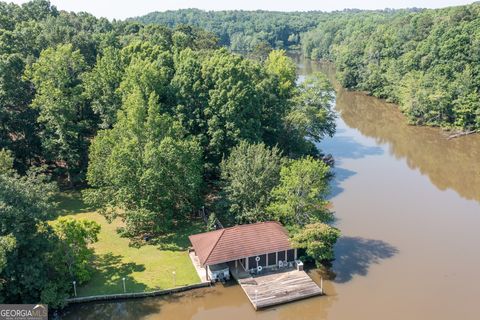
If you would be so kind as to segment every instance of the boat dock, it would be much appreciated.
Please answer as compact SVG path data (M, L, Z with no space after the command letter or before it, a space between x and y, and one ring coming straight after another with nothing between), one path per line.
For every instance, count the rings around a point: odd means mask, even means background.
M230 270L232 275L240 285L250 301L256 310L276 305L282 304L323 294L322 289L310 278L306 272L291 268L267 272L263 274L251 275L239 268L231 267Z

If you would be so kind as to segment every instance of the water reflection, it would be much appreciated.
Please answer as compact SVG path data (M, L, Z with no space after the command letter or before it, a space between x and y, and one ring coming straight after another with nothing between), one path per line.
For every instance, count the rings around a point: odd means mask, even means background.
M398 159L405 158L408 165L411 169L418 169L423 174L428 176L431 182L441 190L452 189L465 198L480 201L480 135L475 135L449 140L437 129L421 127L409 126L401 113L391 105L360 93L350 92L340 89L337 94L337 103L336 107L345 123L349 126L358 130L365 136L374 138L379 144L387 143L391 154Z
M336 98L336 109L340 114L342 119L349 128L357 129L362 135L372 138L379 144L387 144L390 152L395 158L400 159L404 158L411 169L418 169L422 174L427 175L432 183L440 190L452 189L466 199L480 201L480 135L472 135L450 140L446 140L446 134L436 128L421 127L408 125L406 118L398 111L398 107L359 92L354 92L346 90L334 82L337 93ZM376 148L363 150L362 146L339 134L330 141L326 140L322 145L324 149L331 143L335 149L336 157L358 157L370 153L382 153ZM300 74L307 74L317 71L325 72L333 82L334 80L334 68L332 64L324 63L316 63L298 56L293 56L299 66Z

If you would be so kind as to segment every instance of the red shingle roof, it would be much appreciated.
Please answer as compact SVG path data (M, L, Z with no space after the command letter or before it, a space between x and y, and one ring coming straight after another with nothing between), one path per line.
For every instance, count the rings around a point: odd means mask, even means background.
M271 221L272 222L263 222L252 224L241 225L209 232L193 235L189 237L202 266L207 265L211 265L263 254L292 249L289 240L287 232L280 223Z

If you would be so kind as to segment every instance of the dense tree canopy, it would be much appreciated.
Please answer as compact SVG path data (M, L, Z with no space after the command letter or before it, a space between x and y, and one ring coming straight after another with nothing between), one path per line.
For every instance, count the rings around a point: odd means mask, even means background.
M90 139L95 135L98 129L109 128L115 123L117 111L133 82L143 82L141 89L146 91L153 90L158 94L160 101L172 103L173 91L167 87L173 75L173 53L188 48L203 50L215 48L217 40L213 34L191 27L180 27L173 29L157 26L144 26L138 23L116 22L96 18L86 13L77 14L59 11L47 1L36 0L20 5L0 2L0 148L7 148L13 152L16 168L24 172L32 165L43 163L48 165L53 173L72 186L83 184L88 160L87 152ZM124 76L144 68L149 73L136 79L129 77L130 83L123 81ZM181 43L180 38L187 39Z
M249 144L245 142L241 142L238 146L233 149L229 157L221 162L221 177L224 185L223 190L225 194L225 204L227 208L227 215L224 220L232 220L238 223L245 223L269 220L271 218L267 215L266 208L271 200L271 191L278 184L280 176L281 158L278 148L271 149L262 144Z
M55 179L62 188L84 188L85 200L99 208L108 220L122 219L121 235L136 241L164 235L191 222L194 212L207 203L223 219L226 225L277 219L292 227L317 221L324 212L329 170L314 159L320 154L314 143L334 131L334 115L330 110L331 90L324 78L317 76L300 84L296 75L296 66L283 50L271 49L299 46L300 33L314 27L325 15L321 13L218 13L228 27L215 34L198 28L202 23L187 25L175 20L165 26L127 21L110 21L87 14L59 11L47 1L35 0L21 5L0 2L0 303L42 302L59 307L72 289L71 281L85 282L90 279L94 256L90 245L97 240L99 228L95 222L61 218L53 222L55 185L45 180ZM219 42L235 49L254 50L255 59L218 47ZM292 194L286 191L292 178L303 188L301 194ZM292 209L293 203L308 203L311 213ZM302 166L313 171L303 176ZM281 201L283 191L287 202ZM276 205L280 210L269 210Z
M331 213L326 206L328 202L326 201L325 197L328 193L329 187L330 170L328 166L320 160L316 160L311 157L307 157L296 160L292 160L281 168L280 175L280 183L272 190L273 200L268 209L274 217L286 225L303 226L309 223L318 221L325 222L331 220Z
M54 308L65 305L65 299L71 291L71 281L76 280L80 283L89 279L93 254L92 249L87 246L96 241L100 227L96 222L85 220L76 220L72 218L61 218L52 225L50 221L54 216L54 199L57 189L54 183L47 182L47 177L40 172L40 168L32 169L26 176L21 176L12 168L13 160L10 153L0 149L0 302L5 303L45 303Z
M202 180L202 158L200 146L197 140L186 138L183 129L167 115L162 114L156 93L151 93L149 100L145 100L140 90L136 90L127 97L118 115L119 119L112 129L100 131L90 147L90 162L88 172L88 182L93 188L86 192L88 201L104 208L104 213L110 218L120 217L125 223L123 234L131 238L164 232L176 221L184 219L187 214L199 206L199 199Z
M227 46L236 51L250 51L265 44L270 47L278 49L291 48L298 46L301 33L313 28L321 21L326 18L327 14L322 12L289 12L247 11L204 11L196 9L187 9L183 10L160 12L153 12L141 17L133 18L131 20L138 21L148 24L153 24L166 25L170 27L174 27L178 25L189 25L196 26L215 33L218 37L221 45Z
M335 19L319 24L318 28L307 33L302 38L303 50L309 57L331 59L335 62L338 78L343 86L368 92L373 95L400 104L402 110L414 124L440 126L468 131L480 129L480 68L479 40L480 36L480 5L475 3L471 5L416 12L403 11L389 12L366 12L359 14L341 14Z
M91 279L92 265L94 257L93 249L90 245L98 241L98 235L100 231L100 225L94 221L83 219L78 220L70 217L59 217L53 224L53 229L60 241L60 251L64 256L64 260L69 274L72 280L73 278L79 285Z

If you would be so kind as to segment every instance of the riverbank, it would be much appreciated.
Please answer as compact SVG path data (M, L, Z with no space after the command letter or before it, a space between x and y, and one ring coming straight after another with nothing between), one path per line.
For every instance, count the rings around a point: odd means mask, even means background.
M93 245L95 251L94 272L91 280L84 284L77 287L77 297L108 295L118 295L124 293L123 280L125 277L125 287L126 293L143 293L147 291L155 291L182 286L197 285L201 282L191 262L187 252L188 240L188 235L203 231L203 225L200 221L187 229L182 228L182 232L169 235L158 245L145 245L137 248L130 246L129 240L119 236L115 229L121 226L121 222L117 220L110 223L93 208L88 207L81 198L80 192L69 192L61 195L58 199L59 203L58 212L60 216L68 216L78 219L86 219L93 220L101 225L101 229L98 242Z
M408 125L399 110L381 100L355 92L337 89L336 109L339 113L336 135L332 138L326 138L319 146L324 153L331 153L335 158L335 178L332 182L331 202L338 218L337 223L343 234L335 248L336 259L333 264L334 280L324 281L326 296L313 298L261 311L255 312L240 286L227 284L158 297L101 303L75 304L69 307L62 319L69 320L98 320L101 314L128 320L145 319L221 319L227 316L229 320L325 319L429 319L448 320L456 318L472 320L479 318L476 298L480 295L478 266L480 261L478 224L480 220L480 135L471 135L456 139L447 140L440 129ZM325 70L323 66L298 56L296 60L300 77ZM313 280L319 283L320 275L315 269L308 272Z

